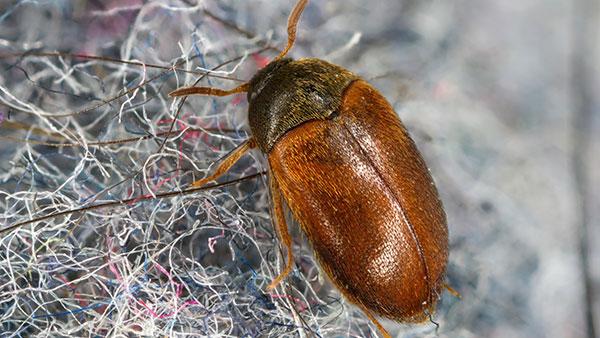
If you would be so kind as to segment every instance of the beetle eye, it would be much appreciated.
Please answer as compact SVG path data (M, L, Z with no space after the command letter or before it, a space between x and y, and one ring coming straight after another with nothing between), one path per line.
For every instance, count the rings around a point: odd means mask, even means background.
M254 100L257 96L261 94L262 90L264 89L266 85L266 81L262 82L260 82L256 85L253 88L250 94L250 100Z

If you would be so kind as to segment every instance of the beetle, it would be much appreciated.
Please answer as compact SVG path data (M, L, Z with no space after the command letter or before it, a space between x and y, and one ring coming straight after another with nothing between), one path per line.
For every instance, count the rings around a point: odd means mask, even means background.
M230 90L207 87L183 87L169 94L174 97L196 94L222 96L246 92L249 104L248 117L252 136L223 160L212 175L195 182L193 186L202 186L222 175L250 149L257 147L268 158L270 187L277 232L287 251L286 266L267 288L272 289L291 272L293 261L292 242L285 222L283 200L306 234L323 269L344 296L363 310L386 338L390 336L374 316L378 315L403 322L421 322L431 316L443 287L448 259L448 231L445 213L432 178L425 163L416 146L391 106L376 89L360 77L341 67L319 59L310 58L295 60L285 57L295 42L298 21L309 0L299 0L288 18L288 41L285 49L247 83Z

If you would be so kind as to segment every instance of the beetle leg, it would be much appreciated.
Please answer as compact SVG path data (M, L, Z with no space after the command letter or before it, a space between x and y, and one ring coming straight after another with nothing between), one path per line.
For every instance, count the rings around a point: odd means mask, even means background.
M443 285L447 290L450 294L459 299L462 299L462 297L460 293L450 286L448 284L444 283Z
M366 307L361 304L356 304L362 309L365 314L377 328L380 332L384 338L392 338L390 334L387 331L381 324L371 313Z
M287 262L283 271L268 285L267 290L272 290L291 272L294 260L292 250L292 240L289 234L282 205L281 195L278 184L274 176L271 172L269 176L270 180L270 188L273 201L273 210L275 218L274 223L279 238L285 246L287 250Z
M243 143L226 156L222 162L217 168L214 173L202 179L196 181L192 183L192 187L199 187L205 184L218 178L232 167L247 151L255 147L254 139L251 138Z

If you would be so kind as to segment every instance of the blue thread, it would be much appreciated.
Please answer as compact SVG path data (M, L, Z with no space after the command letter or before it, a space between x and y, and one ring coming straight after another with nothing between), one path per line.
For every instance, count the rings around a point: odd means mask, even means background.
M246 266L250 269L252 273L252 277L247 281L246 285L250 290L253 295L255 296L255 300L263 305L269 310L273 310L276 308L274 304L265 293L257 289L255 283L258 274L240 252L236 250L236 253L241 261Z
M200 50L198 46L198 42L194 35L193 41L193 45L196 52L197 57L199 57L202 68L207 69L206 63L205 60L204 55ZM217 112L217 106L216 101L213 96L212 98L211 96L211 101L213 109L213 111ZM208 84L208 85L212 87L212 85L213 85L209 76L206 76ZM195 28L194 30L197 30L201 24L198 24Z
M87 311L87 310L94 309L103 305L105 305L105 303L97 303L92 305L74 310L70 310L56 313L53 313L42 315L33 316L32 318L36 319L39 318L43 318L58 317L67 315L72 314L76 314Z

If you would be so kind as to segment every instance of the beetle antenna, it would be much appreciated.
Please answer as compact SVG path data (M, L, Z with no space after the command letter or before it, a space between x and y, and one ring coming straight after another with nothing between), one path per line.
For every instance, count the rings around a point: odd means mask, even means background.
M219 97L226 96L241 93L247 92L249 88L249 83L246 83L239 86L229 90L225 90L216 88L208 87L183 87L169 93L169 96L173 97L193 95L221 96Z
M249 90L249 83L245 83L230 90L225 90L209 87L184 87L169 93L169 96L174 97L191 95L224 96L246 92ZM297 26L301 15L309 1L307 0L298 0L288 19L288 28L287 26L288 38L287 45L285 48L273 61L279 60L286 56L289 51L293 46L296 39Z
M296 37L297 27L300 17L306 6L309 0L299 0L292 11L288 19L288 25L287 29L288 33L288 40L286 48L272 61L276 61L282 59L287 54L294 44Z

